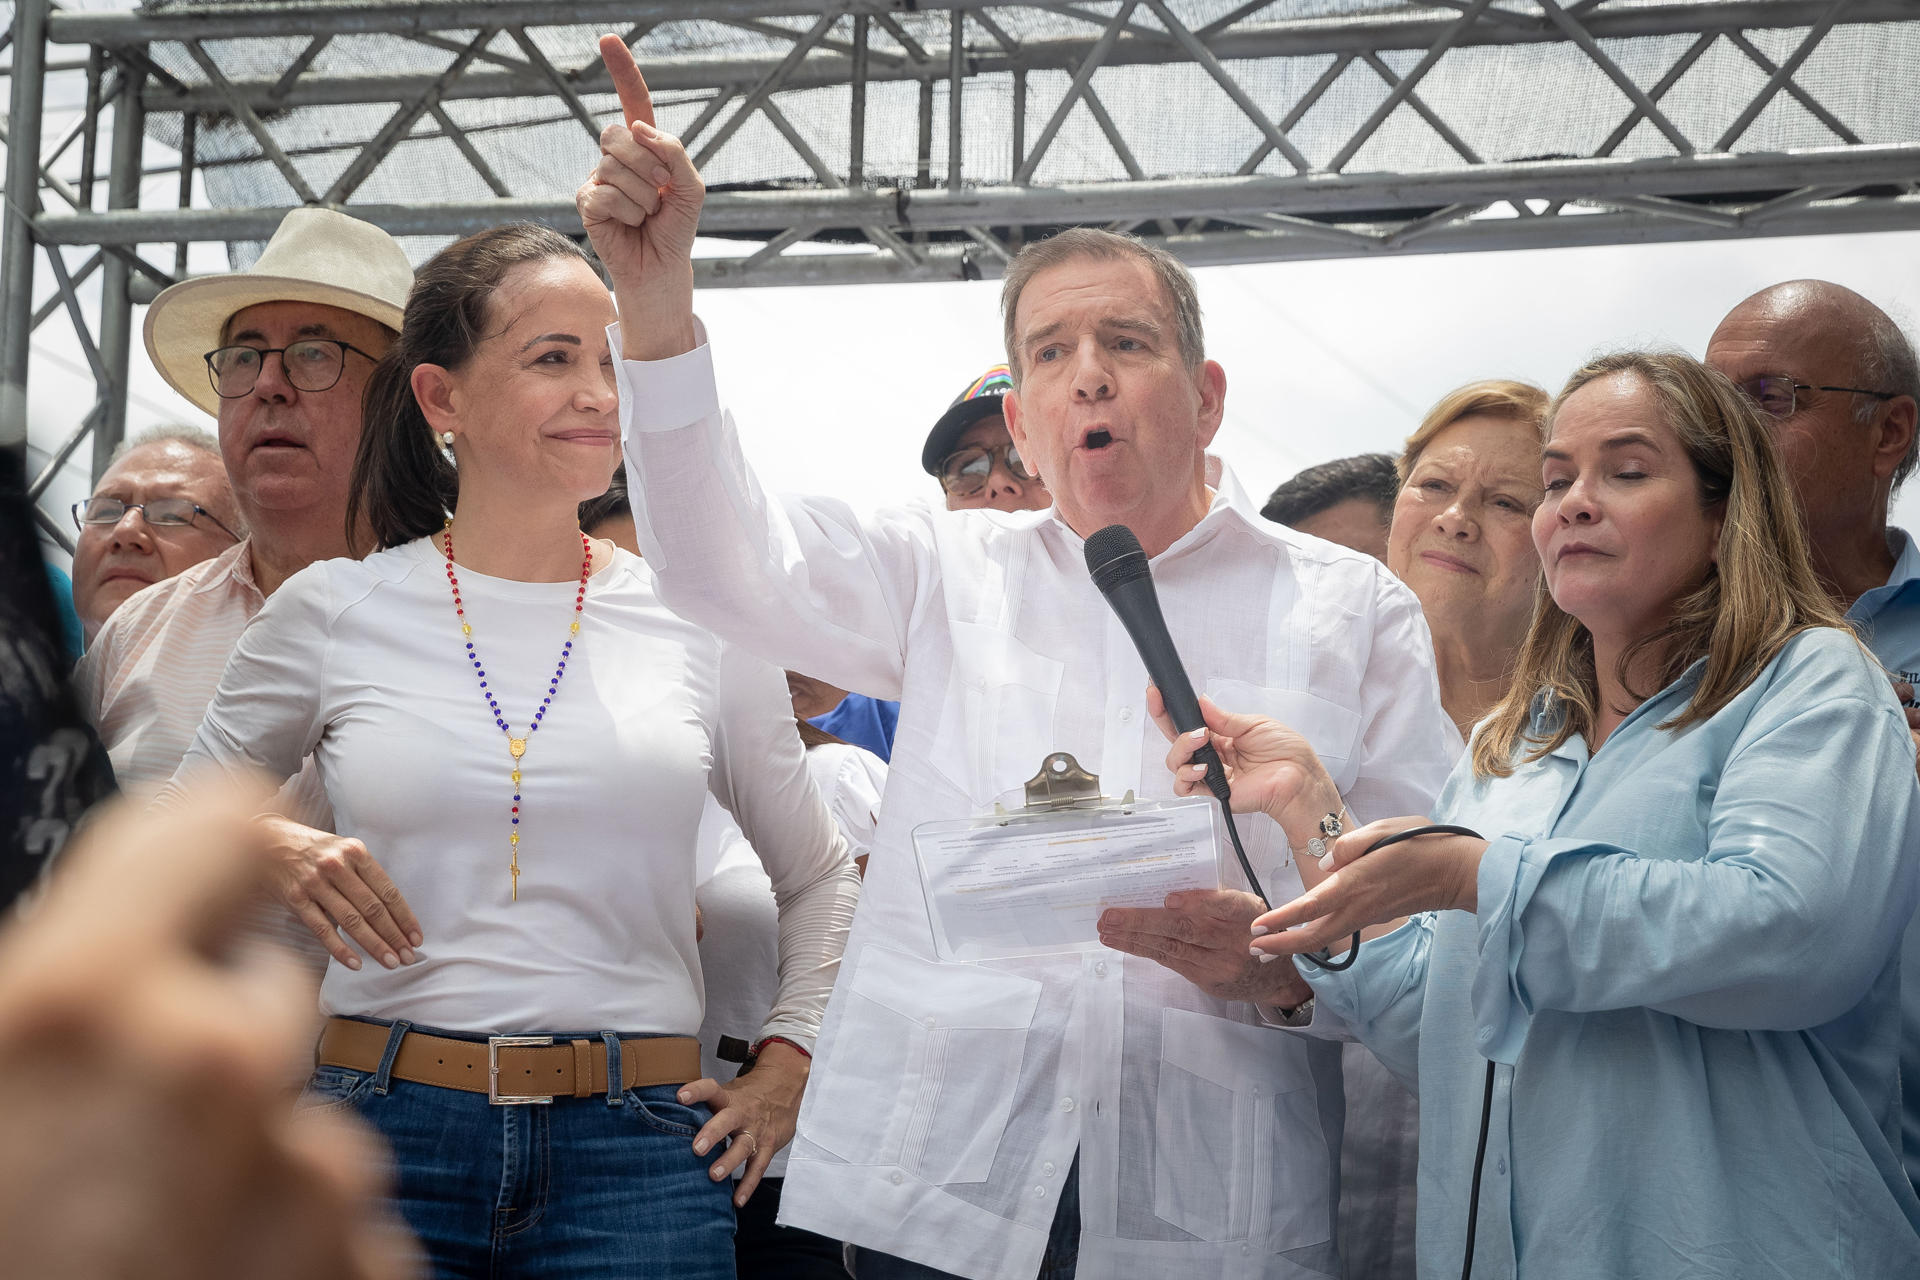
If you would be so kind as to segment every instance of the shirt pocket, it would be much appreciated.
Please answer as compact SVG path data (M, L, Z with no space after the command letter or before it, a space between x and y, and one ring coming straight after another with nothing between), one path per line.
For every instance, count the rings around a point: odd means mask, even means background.
M1155 1112L1154 1215L1205 1241L1253 1239L1274 1252L1318 1243L1330 1238L1329 1167L1314 1083L1304 1047L1283 1033L1187 1010L1162 1011L1162 1049Z
M1004 793L1018 789L1037 772L1045 756L1054 749L1054 720L1065 664L1042 655L1008 633L984 624L951 621L953 668L935 751L936 766L955 784L963 789L977 808L984 809Z
M834 998L843 1002L829 1067L811 1080L801 1130L808 1141L853 1164L897 1166L937 1185L986 1181L1009 1119L1028 1034L1042 989L1039 982L988 968L938 963L871 945L863 951L850 986Z

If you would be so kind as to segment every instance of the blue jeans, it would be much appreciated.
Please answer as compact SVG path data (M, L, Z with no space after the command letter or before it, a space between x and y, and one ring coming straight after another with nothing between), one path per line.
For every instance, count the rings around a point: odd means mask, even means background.
M394 1204L423 1245L436 1280L563 1280L670 1275L677 1280L734 1280L732 1181L714 1182L690 1142L710 1113L676 1102L677 1086L664 1085L584 1098L558 1097L550 1104L493 1106L486 1096L389 1078L404 1023L397 1023L380 1070L370 1073L329 1066L317 1068L302 1099L302 1109L354 1109L392 1148L398 1183ZM618 1038L596 1033L586 1038L609 1040L609 1079L619 1080Z
M1075 1280L1080 1224L1076 1153L1075 1161L1065 1180L1036 1280ZM960 1280L954 1275L917 1262L863 1248L853 1250L852 1272L856 1280Z

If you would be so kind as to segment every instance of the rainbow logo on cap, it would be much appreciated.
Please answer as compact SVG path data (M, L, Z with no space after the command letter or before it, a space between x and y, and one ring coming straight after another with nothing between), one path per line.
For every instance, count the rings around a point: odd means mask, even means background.
M1009 366L1005 364L993 366L967 387L955 401L955 405L986 397L1002 397L1013 389Z

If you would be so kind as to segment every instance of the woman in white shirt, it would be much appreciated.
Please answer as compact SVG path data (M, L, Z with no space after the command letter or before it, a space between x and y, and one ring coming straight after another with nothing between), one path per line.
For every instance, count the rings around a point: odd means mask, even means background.
M371 381L348 527L370 527L382 549L362 561L325 561L288 580L242 637L179 778L211 766L289 776L312 754L342 834L358 838L381 863L422 923L408 964L327 969L320 996L328 1021L306 1105L357 1109L394 1147L398 1203L441 1276L733 1276L731 1174L743 1203L792 1126L858 888L854 868L808 775L779 673L664 610L639 559L579 531L576 504L605 490L620 454L609 350L610 298L575 244L547 228L511 224L456 242L420 268L399 339ZM780 986L751 1073L724 1086L699 1076L700 976L694 929L695 836L708 791L734 814L762 857L780 905Z

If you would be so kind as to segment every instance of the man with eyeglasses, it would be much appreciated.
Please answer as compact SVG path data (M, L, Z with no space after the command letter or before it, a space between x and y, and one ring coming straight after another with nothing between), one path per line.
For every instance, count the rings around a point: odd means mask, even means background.
M937 421L923 446L922 467L941 482L948 510L989 508L1005 512L1043 510L1052 505L1052 496L1038 476L1029 470L1013 443L1001 409L1001 400L1013 387L1008 365L998 364L970 383Z
M361 554L346 526L347 498L360 437L362 389L401 325L413 270L402 248L380 228L333 211L303 207L288 214L251 270L184 281L162 292L149 309L144 331L147 352L172 388L218 420L218 445L244 537L211 559L137 593L106 620L76 672L76 688L106 745L123 788L157 785L170 777L187 751L239 634L283 582L314 561ZM331 835L332 816L310 764L279 796L272 825L277 890L304 926L339 962L358 969L359 955L334 926L382 963L411 955L417 923L360 842ZM149 525L167 516L150 505L142 514Z
M1920 461L1920 363L1908 338L1882 309L1850 289L1824 281L1796 280L1772 286L1738 304L1710 338L1705 360L1740 385L1775 422L1774 436L1803 510L1814 564L1826 589L1895 681L1920 744L1920 709L1915 709L1914 686L1920 683L1920 550L1908 533L1887 523L1891 497ZM1903 946L1903 1128L1906 1171L1920 1190L1920 921L1909 926Z
M225 551L239 542L241 524L216 440L197 427L160 427L120 446L90 497L72 507L78 531L73 560L73 602L88 643L121 604L145 587L174 576Z

